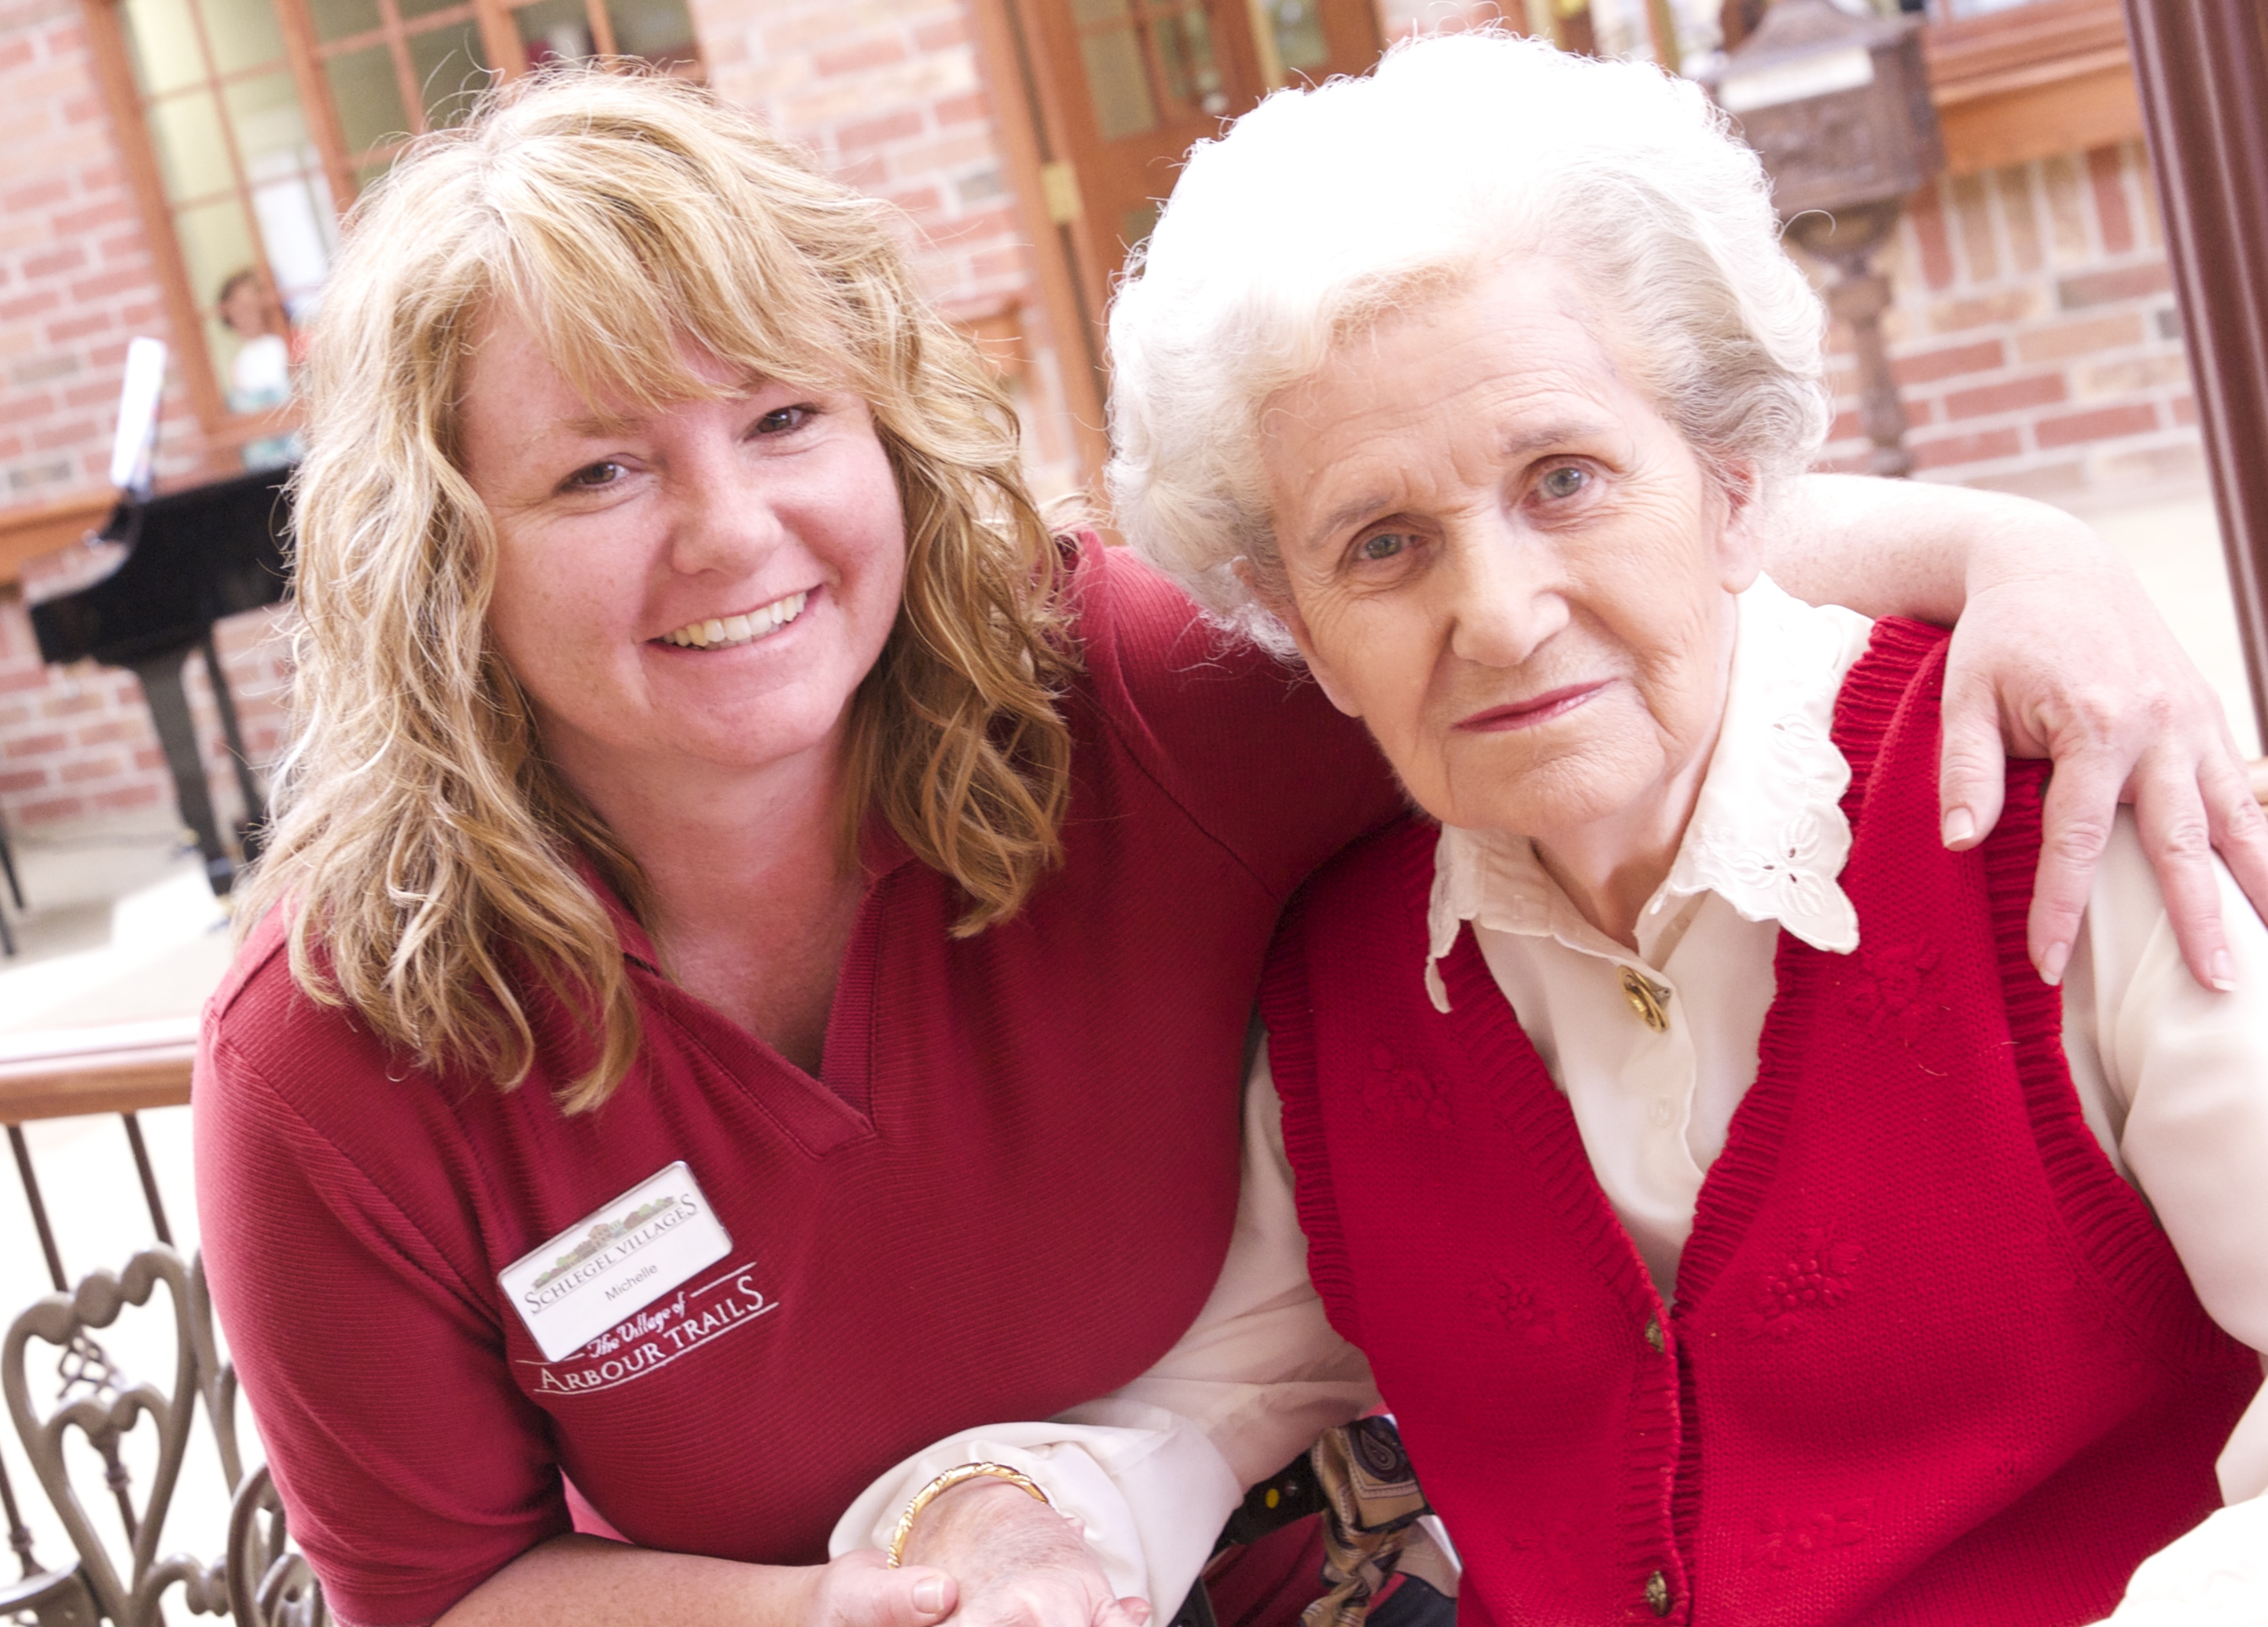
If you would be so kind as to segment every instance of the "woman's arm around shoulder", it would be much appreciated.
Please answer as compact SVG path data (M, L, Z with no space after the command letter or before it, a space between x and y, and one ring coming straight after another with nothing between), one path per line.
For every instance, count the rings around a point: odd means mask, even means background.
M2050 507L2008 495L1918 482L1815 474L1796 480L1775 504L1765 566L1787 590L1816 603L1838 603L1873 616L1903 614L1956 626L1945 681L1940 800L1947 846L1965 849L1989 834L2002 808L2006 752L2055 760L2029 936L2033 961L2049 982L2058 981L2066 963L2118 802L2132 802L2188 967L2202 985L2228 983L2228 929L2210 863L2216 848L2255 907L2268 906L2268 829L2218 702L2127 566L2082 523Z
M1361 724L1337 713L1302 670L1206 617L1179 587L1128 550L1088 540L1079 549L1071 581L1082 656L1102 727L1195 824L1232 851L1279 899L1349 841L1400 813L1406 804Z

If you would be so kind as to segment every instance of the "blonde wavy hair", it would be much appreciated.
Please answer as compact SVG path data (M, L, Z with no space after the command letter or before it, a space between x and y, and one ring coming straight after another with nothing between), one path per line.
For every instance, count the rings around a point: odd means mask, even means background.
M294 979L314 1000L345 1008L425 1067L470 1069L512 1089L530 1071L537 1045L525 995L540 984L585 1017L583 1072L559 1093L569 1113L601 1104L631 1068L640 1028L615 930L578 863L585 858L637 913L650 905L638 863L546 760L526 699L485 629L497 561L492 525L460 469L459 410L468 357L492 314L520 319L586 399L646 407L721 394L687 365L699 352L747 375L860 394L891 462L907 521L904 601L882 654L852 700L843 858L871 811L967 894L957 932L970 935L1013 913L1058 854L1071 747L1053 700L1074 666L1055 590L1056 548L1022 482L1013 410L979 352L919 294L897 242L895 212L823 176L808 158L707 92L659 75L586 70L542 75L490 93L460 127L424 138L356 205L311 338L306 455L296 478L298 632L293 739L277 773L276 824L239 912L245 923L283 903Z

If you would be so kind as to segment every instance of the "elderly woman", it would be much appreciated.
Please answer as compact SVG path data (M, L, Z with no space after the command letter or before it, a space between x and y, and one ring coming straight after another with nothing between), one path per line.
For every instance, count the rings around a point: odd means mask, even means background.
M2184 978L2132 821L2121 816L2067 963L2026 959L2043 775L2020 774L1991 840L1948 853L1936 816L1945 635L1920 623L1802 605L1761 573L1765 520L1824 437L1821 307L1778 244L1764 175L1693 85L1505 38L1463 37L1401 51L1368 80L1275 100L1194 158L1113 322L1120 512L1131 538L1218 609L1288 640L1338 709L1363 721L1421 811L1334 862L1287 914L1263 990L1270 1058L1314 1281L1335 1327L1363 1349L1465 1567L1462 1601L1476 1621L2088 1622L2111 1608L2144 1558L2267 1483L2268 931L2237 907L2217 992ZM2257 1613L2268 1503L2229 1510L2158 1562L2161 1594L2202 1603L2217 1566Z
M211 1004L196 1091L200 1195L214 1293L298 1535L345 1621L770 1623L1119 1622L1176 1603L1240 1489L1237 1458L1156 1405L1122 1395L1021 1444L959 1434L990 1419L1050 1416L1142 1375L1205 1308L1215 1326L1270 1312L1271 1285L1215 1284L1237 1216L1239 1095L1248 1021L1278 907L1309 869L1398 810L1390 780L1362 733L1256 650L1220 650L1184 598L1125 554L1049 536L1020 484L1012 411L976 351L914 292L891 218L701 91L663 81L592 73L538 81L423 145L358 205L313 336L298 514L299 724L236 969ZM1890 492L1837 534L1855 559L1888 530L1889 590L1950 616L1965 581L2024 582L2070 534L1987 506L1973 547L1955 546L1956 499ZM2026 671L2024 589L1990 588L1977 671L2017 670L2011 714L2080 717L2093 669L2161 694L2191 683L2132 640L2120 579L2082 558L2100 646L2054 672ZM2096 820L2149 736L2167 807L2243 804L2209 711L2186 705L2161 730L2142 706L2065 741L2105 774ZM1246 1394L1198 1362L1182 1374L1275 1436L1304 1440L1347 1387ZM825 1564L829 1527L864 1498L880 1525ZM2204 969L2228 929L2208 905L2191 920ZM1987 813L1999 790L1989 750L1968 804Z

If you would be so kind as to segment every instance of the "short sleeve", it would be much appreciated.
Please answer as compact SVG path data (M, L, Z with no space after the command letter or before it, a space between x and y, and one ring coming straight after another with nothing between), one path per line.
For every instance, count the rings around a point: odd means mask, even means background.
M1359 722L1337 713L1308 676L1215 624L1169 580L1127 551L1086 540L1077 555L1072 588L1083 652L1099 703L1118 740L1197 824L1226 846L1278 900L1346 844L1399 815L1407 806L1384 760Z
M394 1201L311 1124L276 1082L273 1057L254 1065L239 1031L259 1024L257 997L208 1020L193 1091L197 1187L207 1267L217 1310L292 1524L337 1616L368 1627L431 1622L495 1571L571 1525L545 1419L516 1387L506 1365L500 1332L475 1285ZM340 1054L366 1058L371 1046L339 1018ZM307 1050L309 1069L332 1074L346 1062L328 1047ZM373 1096L402 1084L379 1071L356 1084Z

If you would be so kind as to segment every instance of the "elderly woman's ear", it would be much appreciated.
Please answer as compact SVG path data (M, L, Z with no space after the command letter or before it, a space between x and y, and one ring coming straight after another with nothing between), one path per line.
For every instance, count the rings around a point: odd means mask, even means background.
M1719 462L1712 472L1717 501L1725 505L1719 544L1725 591L1738 594L1751 586L1760 573L1766 549L1769 506L1763 501L1761 472L1752 460L1736 458Z

